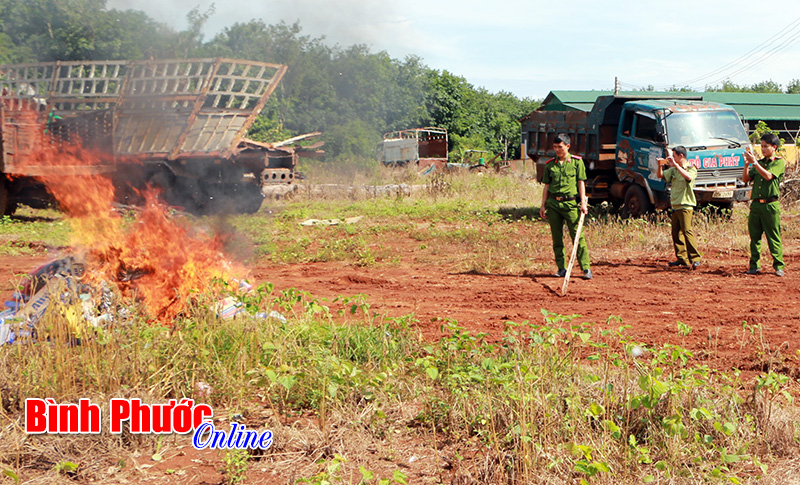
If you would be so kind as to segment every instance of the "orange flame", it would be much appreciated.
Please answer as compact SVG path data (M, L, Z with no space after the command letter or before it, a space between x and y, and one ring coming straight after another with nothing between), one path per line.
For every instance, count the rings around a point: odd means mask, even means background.
M107 163L102 155L83 149L79 144L56 142L46 136L39 139L39 145L24 158L21 165L54 168L46 171L48 175L37 175L68 217L73 229L72 244L75 251L85 254L86 271L84 277L89 282L105 281L116 285L122 293L140 299L150 316L167 324L186 309L193 297L211 291L215 279L232 280L234 269L222 253L223 241L217 237L194 229L184 217L170 217L167 207L160 202L156 190L148 189L141 192L146 205L133 221L126 221L118 212L113 210L114 186L110 179L102 175L49 175L70 171L62 169ZM40 123L39 134L44 132Z

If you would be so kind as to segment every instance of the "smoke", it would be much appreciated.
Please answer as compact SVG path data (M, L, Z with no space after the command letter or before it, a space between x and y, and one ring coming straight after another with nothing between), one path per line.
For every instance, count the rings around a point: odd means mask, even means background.
M386 50L391 56L401 58L413 53L424 58L429 51L434 55L444 55L455 50L432 31L418 28L419 23L425 24L428 20L435 26L436 19L448 14L446 9L438 8L434 5L411 3L392 3L381 0L342 0L334 2L326 0L247 0L240 2L225 2L206 0L107 0L107 7L122 10L132 9L144 11L148 16L177 30L185 30L188 26L186 16L194 7L204 12L214 5L215 12L206 23L204 33L206 40L237 22L243 23L252 20L261 20L268 24L276 24L282 21L290 24L299 21L304 34L314 38L323 37L331 45L349 46L356 44L366 44L376 51Z

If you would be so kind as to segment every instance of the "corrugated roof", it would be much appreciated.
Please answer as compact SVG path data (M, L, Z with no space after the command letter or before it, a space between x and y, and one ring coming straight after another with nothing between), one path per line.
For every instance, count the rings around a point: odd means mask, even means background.
M586 103L564 103L563 106L567 107L573 110L586 111L590 111L594 105L594 101Z
M702 92L703 98L713 101L729 104L775 105L776 106L793 106L800 107L800 95L796 94L762 93L744 93L722 92Z
M796 94L741 93L721 92L657 92L623 91L618 94L624 96L636 96L640 97L645 94L652 98L663 98L697 96L702 96L704 100L731 105L745 120L800 120L800 95ZM561 111L569 110L590 111L597 97L613 94L613 91L551 91L545 99L543 103L548 110Z

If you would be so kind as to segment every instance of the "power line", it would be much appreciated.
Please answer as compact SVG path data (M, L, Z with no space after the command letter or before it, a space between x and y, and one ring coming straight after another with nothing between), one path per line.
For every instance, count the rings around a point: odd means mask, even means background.
M769 38L746 53L730 62L710 72L698 77L691 79L679 84L683 86L691 86L703 80L714 76L718 74L748 58L768 49L773 44L792 32L800 26L800 16ZM792 39L796 39L795 35ZM723 80L728 77L726 75Z
M769 53L759 57L742 66L736 70L718 79L708 84L714 85L725 80L752 70L756 67L768 61L796 42L800 37L800 31L774 48Z
M703 75L678 84L655 86L643 86L626 83L620 81L619 85L630 90L645 90L649 89L664 90L671 88L687 87L693 89L698 89L697 83L705 79L716 77L713 81L705 83L698 88L702 89L708 86L712 86L739 75L750 71L772 59L800 39L800 17L797 17L785 27L746 53L718 68ZM737 68L731 72L719 75L735 66Z

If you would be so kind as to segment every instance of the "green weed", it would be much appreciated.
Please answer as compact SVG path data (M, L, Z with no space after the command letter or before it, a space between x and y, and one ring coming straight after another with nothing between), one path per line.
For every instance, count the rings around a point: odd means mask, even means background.
M248 467L248 462L249 454L248 450L236 449L228 450L223 454L225 481L228 484L235 484L244 482L247 479L245 473Z
M55 312L46 314L39 342L4 347L0 353L0 383L7 412L18 412L24 396L48 396L64 402L92 395L97 402L118 395L152 400L191 397L228 408L246 409L254 399L269 406L278 418L304 412L316 413L324 430L339 416L361 416L352 426L362 426L378 437L401 425L385 418L394 409L419 402L419 413L404 426L425 433L433 443L478 439L493 465L485 471L488 482L551 480L620 483L647 477L654 482L691 477L733 481L763 474L774 452L796 449L797 433L791 421L794 411L789 377L772 371L758 378L749 397L739 391L744 385L737 376L696 365L690 350L674 345L646 348L648 358L632 356L631 349L642 345L629 339L618 319L612 318L602 326L582 321L580 315L564 315L543 311L541 322L508 322L502 340L488 343L486 335L469 332L453 320L442 320L443 339L435 343L421 342L411 330L415 318L385 319L372 313L363 295L324 301L298 290L275 291L271 285L262 285L239 299L249 315L224 321L218 319L209 303L200 302L171 328L154 326L135 313L101 332L87 329L75 346L75 330ZM223 457L228 482L242 481L248 456L232 452ZM310 479L312 484L345 480L343 454ZM1 450L3 456L16 456L10 439ZM286 318L255 317L271 311L281 312ZM199 394L198 382L213 390Z

